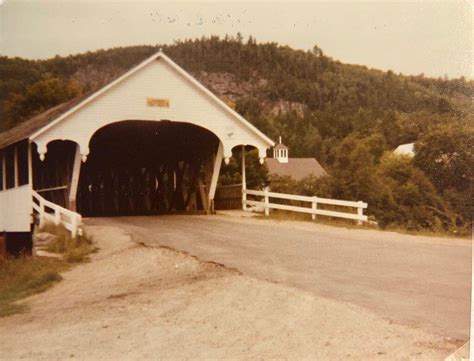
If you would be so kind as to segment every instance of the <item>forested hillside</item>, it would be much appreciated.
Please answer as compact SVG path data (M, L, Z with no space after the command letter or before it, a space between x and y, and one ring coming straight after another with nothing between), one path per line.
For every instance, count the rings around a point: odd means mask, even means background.
M253 38L244 41L239 35L222 39L216 37L182 41L171 45L118 48L38 61L0 57L0 130L5 130L53 106L104 85L162 47L165 53L273 139L281 134L293 157L316 157L328 170L331 176L321 180L308 179L297 184L289 180L280 183L300 193L317 193L323 196L368 201L369 211L381 225L394 225L417 229L455 230L468 229L473 209L473 106L474 82L465 79L429 78L422 75L408 76L338 62L325 55L317 46L306 52L273 43L259 44ZM390 152L400 143L416 142L417 156L412 160L391 156Z

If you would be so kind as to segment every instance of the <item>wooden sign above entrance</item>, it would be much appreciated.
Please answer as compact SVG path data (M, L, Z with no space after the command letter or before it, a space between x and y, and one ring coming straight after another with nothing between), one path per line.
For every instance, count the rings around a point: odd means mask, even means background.
M169 99L148 98L147 98L146 100L147 106L152 107L169 107Z

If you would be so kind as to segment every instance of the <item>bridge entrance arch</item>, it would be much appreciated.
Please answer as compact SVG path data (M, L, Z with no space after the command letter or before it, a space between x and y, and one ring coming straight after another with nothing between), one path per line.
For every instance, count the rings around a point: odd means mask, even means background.
M131 120L110 124L98 130L90 140L90 151L87 162L82 165L77 195L77 211L85 216L111 216L159 214L173 212L212 212L215 189L213 182L213 174L219 171L222 154L219 155L220 141L216 135L204 128L188 123L162 121L156 122Z

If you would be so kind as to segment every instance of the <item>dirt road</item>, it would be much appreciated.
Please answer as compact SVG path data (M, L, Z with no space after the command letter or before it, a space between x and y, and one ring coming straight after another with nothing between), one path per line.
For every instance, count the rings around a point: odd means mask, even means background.
M392 322L419 328L442 337L467 339L469 334L471 266L471 245L468 240L424 237L372 230L349 229L305 222L282 222L226 216L185 216L139 217L108 219L90 219L91 224L117 225L124 228L136 239L148 244L169 246L175 249L188 252L202 260L217 262L256 278L298 288L316 295L361 306Z
M88 228L100 249L91 261L63 274L64 280L50 290L22 301L31 307L26 313L0 319L0 360L61 360L70 359L93 360L149 360L153 359L192 360L224 359L241 360L255 359L328 360L442 360L460 345L459 341L441 339L436 335L411 327L395 324L364 308L353 304L315 296L312 292L260 280L212 263L204 263L190 256L170 250L138 244L120 228L105 226L97 226ZM201 221L197 218L192 220L204 233L207 220ZM141 235L133 233L133 238L138 241ZM156 237L165 234L163 226ZM176 219L177 224L191 221ZM176 236L185 236L176 230Z

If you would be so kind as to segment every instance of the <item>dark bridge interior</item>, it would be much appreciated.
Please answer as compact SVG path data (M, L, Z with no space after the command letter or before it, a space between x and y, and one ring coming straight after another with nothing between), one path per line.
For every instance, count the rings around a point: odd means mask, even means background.
M219 142L218 138L208 130L191 124L166 121L123 121L103 127L95 133L90 142L90 153L86 162L82 164L77 197L77 210L84 216L109 216L157 214L173 212L184 212L209 211L208 194L215 156ZM63 206L68 206L67 187L71 172L75 144L68 141L59 141L49 146L45 161L40 164L36 161L37 167L43 168L35 174L43 174L41 187L45 188L66 185L64 189L44 193L43 196Z

